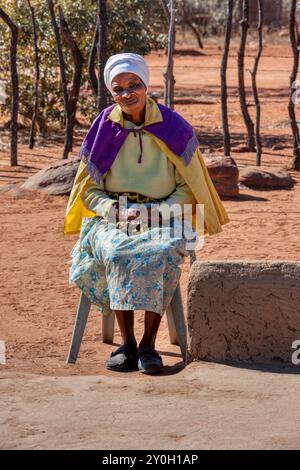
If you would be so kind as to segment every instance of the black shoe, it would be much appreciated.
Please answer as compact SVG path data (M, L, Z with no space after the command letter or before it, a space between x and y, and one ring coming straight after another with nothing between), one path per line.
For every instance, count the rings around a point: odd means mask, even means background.
M140 372L147 374L155 374L161 372L164 366L163 365L162 359L158 352L151 348L147 347L139 347L137 352L138 362L138 368Z
M106 369L110 370L126 372L128 371L137 370L137 349L131 349L123 345L116 350L112 352L110 358L106 359L105 365Z

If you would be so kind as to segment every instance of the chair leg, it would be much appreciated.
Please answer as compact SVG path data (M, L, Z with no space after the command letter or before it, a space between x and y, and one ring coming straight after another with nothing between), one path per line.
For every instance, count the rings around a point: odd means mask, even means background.
M166 309L168 327L170 342L173 345L179 345L176 329L174 321L172 308L170 304Z
M187 331L183 307L180 286L179 282L176 289L171 301L169 309L167 311L168 322L169 330L170 340L172 344L179 344L184 364L186 366L187 358ZM175 340L175 333L176 335L176 343L172 342ZM173 319L169 322L170 317ZM169 311L169 316L168 315Z
M109 344L113 343L114 335L115 316L115 312L111 310L111 313L107 315L102 315L102 342L105 343L109 343Z
M88 317L91 305L91 301L86 296L83 292L81 292L75 321L72 336L71 343L69 351L66 362L69 363L75 363L78 355L81 343Z

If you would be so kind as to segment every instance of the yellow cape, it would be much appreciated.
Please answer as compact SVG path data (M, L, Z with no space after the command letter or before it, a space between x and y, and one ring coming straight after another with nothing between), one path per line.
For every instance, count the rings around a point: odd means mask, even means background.
M204 233L215 234L222 231L222 225L226 224L229 220L224 207L221 202L216 190L210 177L199 148L195 151L187 167L184 163L183 160L171 151L164 142L149 132L147 132L171 161L175 166L186 182L193 193L198 204L204 204ZM85 170L86 164L81 161L77 172L67 206L64 224L64 234L72 234L80 232L83 217L92 217L96 215L95 213L86 209L82 201L81 196L91 184L95 184ZM162 117L159 109L155 102L148 97L146 102L145 125L162 121ZM118 104L110 114L109 118L123 126L123 117L121 108ZM193 224L199 235L204 234L196 225L196 204L193 210Z

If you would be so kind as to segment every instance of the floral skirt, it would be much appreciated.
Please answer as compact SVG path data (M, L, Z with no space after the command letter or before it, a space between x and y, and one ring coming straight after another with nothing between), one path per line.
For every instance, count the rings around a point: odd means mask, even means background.
M71 252L69 282L77 285L92 302L97 305L102 313L106 314L113 310L146 310L155 312L163 315L173 296L181 274L180 264L188 253L185 247L185 239L173 236L171 227L158 227L129 235L112 224L96 216L83 219L82 229L79 238Z

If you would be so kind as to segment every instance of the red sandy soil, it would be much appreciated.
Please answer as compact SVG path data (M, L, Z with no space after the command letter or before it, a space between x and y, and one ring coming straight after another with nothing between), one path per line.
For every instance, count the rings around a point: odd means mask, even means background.
M107 380L116 380L120 376L105 370L102 363L115 346L101 344L101 316L93 307L76 365L66 365L65 360L79 296L78 287L68 285L68 266L69 254L78 236L63 236L62 229L67 197L56 197L34 192L24 194L16 192L0 192L0 221L1 225L0 248L1 255L0 324L0 340L5 341L7 352L7 364L0 369L9 378L27 373L42 376L106 376ZM291 172L297 184L292 190L258 191L242 188L237 199L223 202L231 219L221 234L206 238L205 246L198 254L199 261L236 259L300 260L299 232L300 224L300 174ZM221 153L222 139L220 111L219 68L222 53L221 46L212 43L198 56L178 54L175 59L176 99L197 99L198 103L176 105L176 110L200 131L200 142L204 153ZM261 62L258 77L262 108L263 166L276 168L289 167L292 160L292 141L287 112L289 75L292 62L289 46L283 44L266 46ZM23 143L19 148L19 166L10 168L8 152L0 152L0 184L14 183L18 186L29 176L44 166L61 158L62 142L53 141L41 144L32 151ZM237 98L236 43L232 48L228 71L230 128L232 133L233 155L240 167L255 164L255 154L238 152L237 146L245 142L245 132ZM167 367L166 374L174 374L180 367L181 360L178 347L169 345L167 326L164 319L157 338L157 346ZM163 91L164 54L155 53L146 58L151 70L151 91ZM125 384L139 387L141 382L153 390L153 378L143 376L136 372L120 379ZM182 267L181 285L185 297L189 268L188 259ZM136 327L137 337L141 337L144 317L140 311L137 315ZM246 62L246 69L251 68L255 51L253 44ZM76 156L83 134L78 135L72 156ZM6 441L9 447L17 446L19 434L14 441ZM282 145L281 150L270 150L276 142ZM246 72L248 91L250 91L250 74ZM120 335L116 330L115 342L120 345ZM187 370L194 371L194 363ZM256 110L251 106L253 117Z

